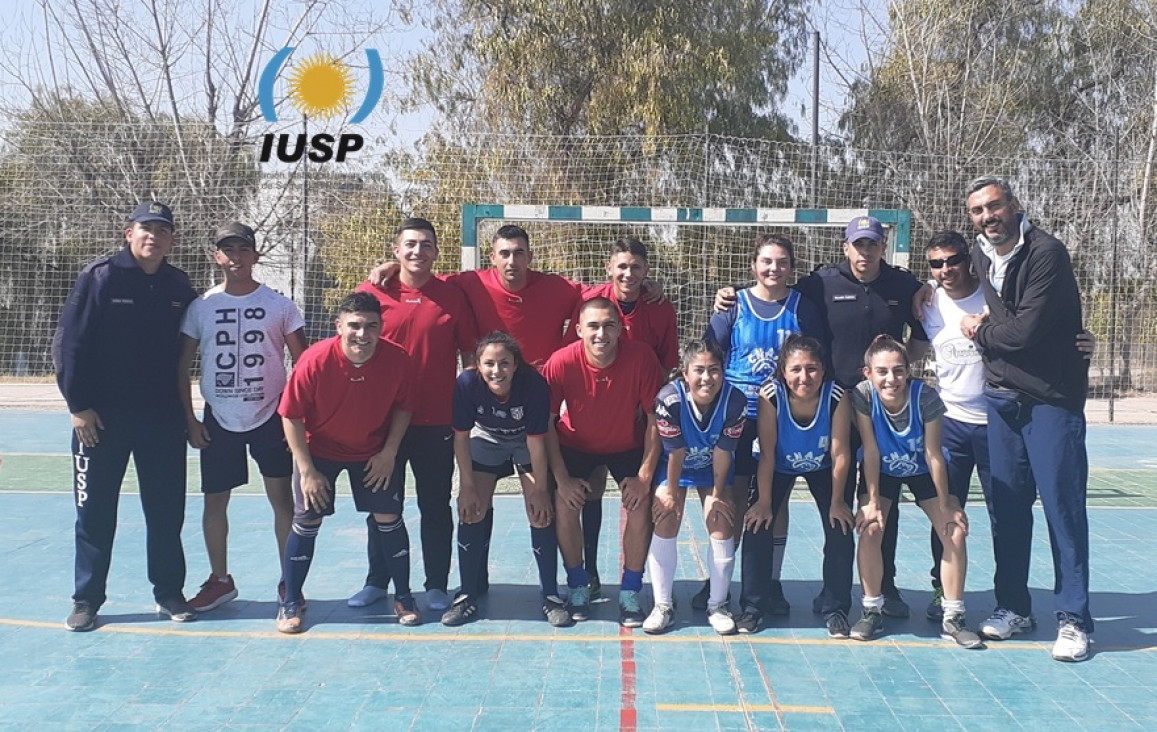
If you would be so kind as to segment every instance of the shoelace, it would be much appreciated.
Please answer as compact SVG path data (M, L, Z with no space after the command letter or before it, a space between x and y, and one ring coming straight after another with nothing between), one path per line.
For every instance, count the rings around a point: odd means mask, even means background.
M1059 631L1060 638L1067 641L1075 642L1079 642L1081 631L1075 624L1067 623L1062 625Z

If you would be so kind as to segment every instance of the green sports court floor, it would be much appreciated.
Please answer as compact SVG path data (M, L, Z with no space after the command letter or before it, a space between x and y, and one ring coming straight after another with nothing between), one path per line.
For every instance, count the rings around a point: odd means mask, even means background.
M784 575L792 612L755 635L718 638L689 604L702 576L705 536L695 507L680 534L677 629L659 638L620 629L613 600L595 606L593 619L569 629L551 629L539 616L534 565L521 500L499 496L490 568L492 589L482 606L484 619L457 629L443 628L429 611L421 628L401 628L385 602L359 611L344 604L365 577L364 524L346 495L323 527L309 582L305 634L291 638L275 632L277 566L268 507L256 486L239 491L231 506L231 567L241 593L239 599L185 626L155 617L145 573L143 524L132 477L127 481L107 602L95 633L67 634L61 624L71 605L72 521L66 414L1 410L0 415L0 690L0 729L417 729L421 730L752 729L1152 729L1157 723L1157 427L1090 426L1093 612L1098 620L1092 658L1080 665L1052 661L1051 568L1045 524L1038 511L1032 575L1038 630L976 652L948 646L922 614L929 597L927 522L911 504L903 505L897 578L915 612L909 621L888 620L886 637L871 643L829 640L809 606L818 589L821 532L813 505L797 490ZM975 624L992 608L992 559L985 511L973 505L968 592L969 618ZM184 533L191 595L208 572L199 529L200 498L191 494ZM618 512L609 498L602 544L602 570L609 583L617 555ZM417 518L412 502L406 511L415 550L414 587L422 584ZM190 460L190 486L198 485L196 460Z

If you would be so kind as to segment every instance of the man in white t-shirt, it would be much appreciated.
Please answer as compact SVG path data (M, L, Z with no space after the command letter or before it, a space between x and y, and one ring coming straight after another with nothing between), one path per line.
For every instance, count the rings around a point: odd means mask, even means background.
M983 314L987 309L979 279L972 268L968 241L956 231L941 231L931 236L925 252L936 288L930 302L924 301L920 319L932 347L939 394L946 408L942 423L942 446L946 453L949 491L964 507L975 467L988 506L991 489L987 428L987 409L984 391L986 377L981 353L973 341L962 334L961 321L965 316ZM941 541L933 529L930 540L933 560L931 573L934 596L926 611L927 620L941 622L942 616L939 565L943 549ZM1078 336L1076 347L1090 357L1095 345L1091 334L1086 332Z
M986 427L985 374L981 354L973 342L962 334L959 323L964 316L984 312L985 301L977 278L971 268L967 240L955 230L935 233L927 245L928 264L937 287L931 302L924 305L920 319L932 347L939 392L946 409L942 422L942 446L947 454L949 492L964 506L966 502L973 469L977 471L987 503L990 480ZM934 528L931 533L933 599L927 610L927 619L939 622L942 618L941 602L943 595L939 574L940 560L943 550L941 541Z
M225 281L191 303L183 320L179 386L185 410L189 444L201 451L202 490L205 495L202 526L212 574L190 604L199 612L209 611L237 597L237 589L227 567L227 507L232 488L248 483L247 449L259 466L273 511L278 554L282 558L293 515L292 460L277 407L287 381L284 360L287 347L294 363L306 347L303 317L294 302L253 279L252 271L259 258L253 229L235 221L217 232L215 260L224 273ZM203 421L197 419L192 403L188 372L198 351L201 357L201 392L205 402Z

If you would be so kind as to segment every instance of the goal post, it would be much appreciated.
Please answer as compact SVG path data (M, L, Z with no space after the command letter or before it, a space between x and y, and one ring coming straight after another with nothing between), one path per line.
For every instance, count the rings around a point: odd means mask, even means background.
M611 242L626 235L636 237L649 247L651 276L660 282L678 312L680 339L702 336L715 292L720 285L745 285L751 282L750 262L755 238L760 232L786 235L796 247L795 279L801 278L821 263L842 261L845 226L858 216L871 215L880 221L889 233L887 259L892 265L907 266L911 255L912 215L908 209L884 209L706 208L549 205L469 204L462 206L462 234L461 267L463 271L489 266L487 259L490 239L502 224L519 224L530 234L533 269L555 273L590 285L606 281L605 267Z
M725 225L741 227L798 226L843 227L856 217L868 215L877 219L892 232L889 238L889 263L907 267L910 253L912 224L911 210L905 209L694 208L664 207L631 207L547 205L465 204L462 208L462 271L478 268L481 261L479 246L479 224L484 220L562 222L607 224L612 223L699 226Z

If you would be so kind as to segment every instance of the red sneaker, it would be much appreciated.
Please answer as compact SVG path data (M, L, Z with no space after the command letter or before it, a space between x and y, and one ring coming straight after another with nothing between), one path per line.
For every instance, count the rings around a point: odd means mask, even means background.
M238 597L238 591L231 576L227 574L224 578L219 578L212 573L208 580L202 584L199 593L188 603L198 612L205 612L216 608Z

